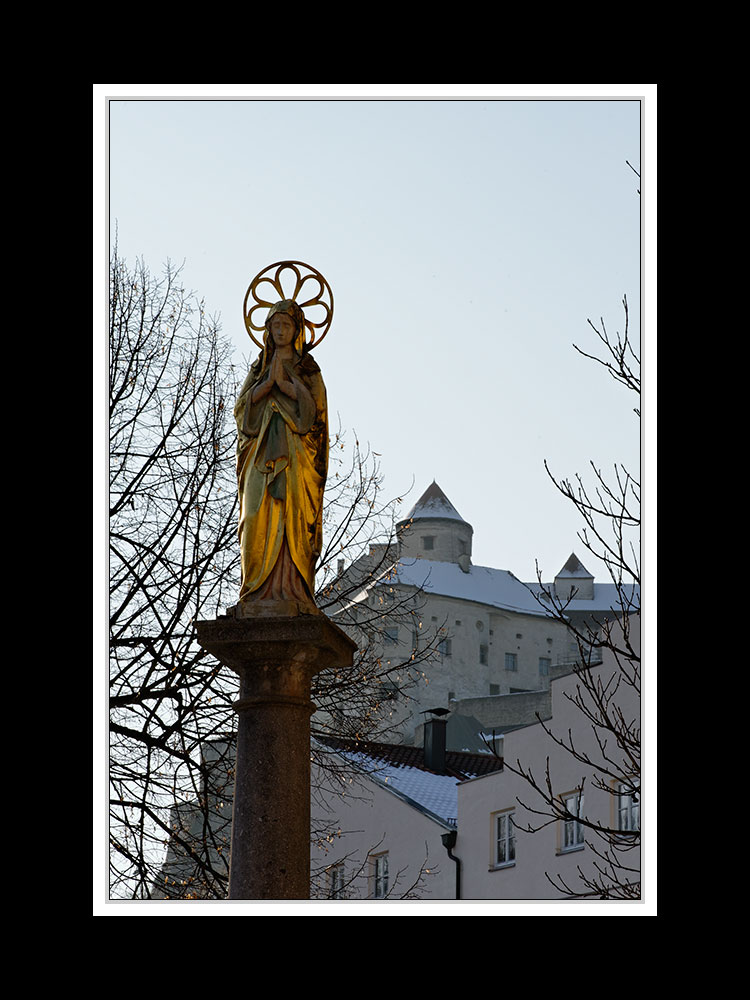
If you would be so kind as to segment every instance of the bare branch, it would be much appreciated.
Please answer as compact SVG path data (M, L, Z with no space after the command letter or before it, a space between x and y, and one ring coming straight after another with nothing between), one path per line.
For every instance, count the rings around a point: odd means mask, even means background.
M609 802L615 796L626 796L634 803L641 799L641 731L638 711L623 709L624 704L640 704L640 643L633 625L640 615L640 482L621 465L615 465L610 476L592 462L593 485L587 486L579 474L573 479L555 479L545 461L546 472L562 496L572 504L584 524L578 535L585 548L605 564L614 588L614 598L607 612L582 618L571 613L577 592L559 593L554 583L544 584L538 564L536 598L552 618L566 625L578 648L578 660L573 667L575 682L563 694L575 711L576 724L561 732L555 721L537 717L540 728L560 759L571 760L580 766L578 786L582 794L585 784ZM505 758L504 767L527 783L533 799L529 804L517 798L523 812L515 821L519 829L532 834L552 824L575 821L586 833L586 847L594 861L577 867L577 884L558 875L546 875L556 890L567 896L612 899L640 898L640 868L631 860L640 851L640 821L637 829L619 829L583 807L576 817L567 811L566 800L552 782L549 755L543 777L539 778L518 759L514 765ZM627 299L622 299L625 312L624 332L611 338L602 319L599 329L589 322L604 349L603 357L575 348L579 353L603 366L618 383L640 396L640 364L629 335Z

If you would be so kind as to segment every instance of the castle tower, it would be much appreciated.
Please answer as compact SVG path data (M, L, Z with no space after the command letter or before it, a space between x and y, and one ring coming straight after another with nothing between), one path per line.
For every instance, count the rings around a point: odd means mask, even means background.
M426 559L435 561L457 563L464 572L468 572L471 562L473 528L461 516L434 480L408 514L396 525L400 548L400 557Z

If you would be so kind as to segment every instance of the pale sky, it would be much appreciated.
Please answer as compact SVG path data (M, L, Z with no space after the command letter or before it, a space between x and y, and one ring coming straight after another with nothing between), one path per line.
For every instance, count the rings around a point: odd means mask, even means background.
M109 244L117 225L119 252L131 264L141 255L154 273L169 259L184 266L183 283L198 293L235 346L235 361L243 370L257 352L244 329L241 306L253 276L276 260L301 260L321 271L332 288L335 304L332 328L315 354L326 382L330 417L380 454L388 494L404 496L403 515L434 479L474 530L473 563L509 570L524 581L535 579L535 559L549 580L574 550L600 581L605 575L575 536L582 522L544 473L545 458L559 478L587 474L590 459L605 470L620 462L637 473L641 458L640 429L630 394L572 347L596 353L598 342L586 320L623 330L623 295L629 300L631 339L656 337L649 302L649 209L656 192L646 168L655 154L656 85L501 85L394 88L371 86L259 86L95 85L95 159L108 169L98 205ZM626 162L642 169L641 182Z

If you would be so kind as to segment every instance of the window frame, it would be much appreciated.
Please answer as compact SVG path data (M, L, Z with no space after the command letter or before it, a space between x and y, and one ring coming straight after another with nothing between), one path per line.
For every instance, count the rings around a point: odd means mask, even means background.
M565 854L585 849L585 837L583 825L580 821L583 816L584 795L582 789L578 788L560 795L561 806L571 818L561 817L560 822L560 834L559 853ZM572 811L568 804L572 801L576 801L576 812Z
M329 870L329 874L328 899L342 899L346 898L344 893L345 883L345 864L343 860L333 864Z
M640 780L634 779L631 781L623 780L615 782L614 797L615 820L614 824L619 835L626 837L630 835L640 834ZM628 818L628 825L622 826L623 811ZM624 791L625 788L629 789L637 785L635 796L629 791ZM624 807L622 801L626 799ZM635 816L635 825L632 824Z
M517 653L511 653L507 652L504 654L505 658L505 671L518 672L518 658Z
M491 813L491 869L496 870L508 868L515 866L516 860L515 808L509 808ZM500 859L501 849L501 843L503 847L504 859ZM503 829L502 836L500 831L501 825Z
M372 887L372 898L377 899L384 899L388 897L389 885L388 852L386 851L378 854L370 856L372 865L371 873Z
M399 626L388 626L383 628L383 645L398 645L400 640Z
M437 650L440 655L447 658L452 656L452 637L444 637L437 643Z

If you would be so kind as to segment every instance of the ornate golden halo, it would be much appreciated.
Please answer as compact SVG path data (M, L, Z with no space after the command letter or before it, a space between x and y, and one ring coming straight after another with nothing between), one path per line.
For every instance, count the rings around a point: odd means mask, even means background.
M253 314L260 309L268 309L280 300L293 299L303 310L312 306L322 308L324 312L323 320L316 322L305 316L304 323L306 331L306 346L308 350L320 344L330 328L333 315L333 296L329 285L321 273L311 266L299 261L281 261L268 266L258 273L252 281L246 293L243 305L243 313L245 326L250 337L257 346L263 349L264 343L255 336L253 331L260 333L265 331L265 321L259 325L253 321ZM299 301L304 285L310 281L317 282L317 293L304 301ZM270 300L259 296L259 286L268 284L277 292L275 297ZM292 272L295 278L287 284L287 288L294 284L290 294L285 291L283 278L286 272ZM248 308L249 300L251 296L255 303ZM271 278L267 274L275 269L275 274ZM309 272L303 275L301 268Z

